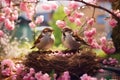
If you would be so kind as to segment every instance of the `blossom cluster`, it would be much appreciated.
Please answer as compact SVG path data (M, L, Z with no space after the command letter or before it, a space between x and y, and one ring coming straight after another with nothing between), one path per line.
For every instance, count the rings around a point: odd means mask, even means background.
M115 48L112 42L112 40L107 41L106 37L102 36L104 37L101 37L98 41L95 37L97 34L96 28L94 27L93 27L95 22L95 18L93 16L91 17L86 17L84 13L79 10L80 6L81 5L77 2L73 1L71 1L68 6L69 7L64 7L64 13L66 14L65 18L67 18L62 20L57 20L56 23L57 26L61 29L65 28L63 27L68 27L67 24L67 23L66 19L77 26L81 27L79 28L83 30L83 33L85 37L84 37L85 39L92 48L102 49L103 51L109 54L113 53L115 52ZM117 25L117 21L115 19L111 18L108 20L110 26L113 28ZM119 13L119 11L117 11L116 14L117 16ZM85 23L82 22L83 18L85 18L84 21ZM80 29L79 31L81 31Z
M44 20L44 16L41 15L35 18L37 19L34 20L35 15L36 15L37 10L36 6L37 8L37 2L38 4L39 0L27 0L19 1L17 2L19 3L15 4L14 0L2 0L0 3L0 4L2 8L0 11L0 23L4 23L4 27L5 26L7 30L14 30L16 24L17 18L18 20L19 14L20 12L24 12L26 15L27 19L31 20L31 23L28 25L32 28L33 28L37 27L35 26L43 22ZM55 10L57 9L58 5L54 2L50 2L49 4L45 4L45 3L41 5L43 9L48 10L48 9Z
M105 65L107 65L114 66L118 64L118 60L115 58L111 58L111 57L107 59L104 59L102 63Z
M11 80L19 80L17 79L22 80L51 80L53 78L55 80L71 80L71 75L70 77L69 71L65 71L60 77L56 78L57 76L57 74L53 73L51 77L48 73L44 73L43 75L42 71L36 72L35 72L34 68L29 68L28 70L24 70L26 69L24 65L20 63L21 64L16 64L10 59L6 59L2 61L1 64L2 76L7 77L5 78L10 77ZM89 76L86 74L82 74L84 75L80 77L80 80L97 80L97 78ZM103 80L105 79L100 79Z

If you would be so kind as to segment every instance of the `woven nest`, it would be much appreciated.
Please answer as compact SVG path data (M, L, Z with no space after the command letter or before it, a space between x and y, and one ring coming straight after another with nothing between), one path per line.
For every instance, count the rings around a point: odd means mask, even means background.
M27 56L25 62L24 60L24 64L28 67L31 68L31 67L35 69L36 72L41 71L44 73L50 73L54 70L58 75L60 75L65 71L69 71L71 76L74 77L80 78L78 77L82 75L85 73L90 74L88 75L93 75L97 70L99 67L99 65L97 61L95 60L97 59L95 55L92 51L88 50L84 51L86 50L78 50L74 51L70 50L71 51L67 50L64 50L66 51L61 51L64 56L60 55L54 55L54 54L59 52L57 51L34 51L32 52L28 55Z

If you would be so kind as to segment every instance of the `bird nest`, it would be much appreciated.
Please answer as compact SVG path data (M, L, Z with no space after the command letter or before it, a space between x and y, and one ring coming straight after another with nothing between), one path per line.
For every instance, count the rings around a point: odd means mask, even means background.
M97 58L94 53L90 50L65 50L63 51L33 51L28 55L27 55L25 60L24 63L27 67L31 68L31 67L35 69L36 72L41 71L44 73L51 73L54 69L54 72L58 74L59 75L60 75L65 71L69 71L71 76L76 77L80 78L78 77L82 75L85 73L90 74L88 75L93 75L97 70L98 68L99 70L99 65L97 59Z

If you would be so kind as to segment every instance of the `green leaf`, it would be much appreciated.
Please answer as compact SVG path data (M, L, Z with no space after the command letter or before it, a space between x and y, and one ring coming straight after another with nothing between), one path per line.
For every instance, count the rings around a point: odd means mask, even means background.
M54 80L54 76L55 72L53 69L52 72L50 74L51 80Z
M103 50L99 49L93 49L93 50L96 54L99 58L100 57L105 58L107 55Z

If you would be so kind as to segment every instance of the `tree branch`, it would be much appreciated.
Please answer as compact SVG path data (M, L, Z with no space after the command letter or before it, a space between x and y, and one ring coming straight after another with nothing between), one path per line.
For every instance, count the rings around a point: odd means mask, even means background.
M101 9L109 13L119 22L120 20L120 18L115 15L114 13L107 9L103 7L92 4L86 2L82 0L73 0L79 2L80 2L92 7L96 8Z

